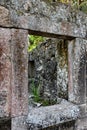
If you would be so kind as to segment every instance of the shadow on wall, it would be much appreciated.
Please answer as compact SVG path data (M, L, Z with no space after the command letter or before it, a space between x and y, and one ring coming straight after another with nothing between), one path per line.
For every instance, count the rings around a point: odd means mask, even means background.
M7 121L3 121L1 124L0 122L0 130L11 130L11 120Z
M43 129L44 130L74 130L75 125L75 121L69 121L71 122L64 123L57 126L55 126Z

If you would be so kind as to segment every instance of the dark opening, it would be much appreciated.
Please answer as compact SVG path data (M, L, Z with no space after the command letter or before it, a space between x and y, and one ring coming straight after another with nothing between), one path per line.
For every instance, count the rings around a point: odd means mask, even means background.
M0 130L11 130L11 120L7 120L9 121L4 121L0 122Z
M29 61L28 64L28 77L30 78L34 78L35 72L35 65L34 61Z

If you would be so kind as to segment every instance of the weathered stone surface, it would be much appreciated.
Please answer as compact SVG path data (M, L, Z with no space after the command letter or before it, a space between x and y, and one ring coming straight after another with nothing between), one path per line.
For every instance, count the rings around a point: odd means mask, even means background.
M3 26L9 25L10 27L10 23L9 10L8 9L2 6L0 6L0 25Z
M25 122L27 117L25 116L20 116L12 118L11 126L11 130L27 130L27 127L26 122Z
M44 130L74 130L75 126L74 128L75 124L74 126L75 122L76 121L72 121L64 123L63 123L57 126L53 126L52 128L52 126L47 128L42 129Z
M62 124L60 124L59 129L60 130L74 130L75 128L75 121L70 121L72 122L66 122ZM57 128L56 130L58 130ZM53 130L54 130L54 129L53 128Z
M68 121L70 122L66 122L61 124L57 126L53 126L45 128L43 128L43 130L74 130L75 126L75 121ZM38 129L41 130L42 130L42 129ZM36 130L36 129L35 128L35 130Z
M45 36L46 35L56 37L58 36L63 38L67 37L69 38L74 37L87 38L87 15L82 13L83 12L77 11L76 11L69 6L64 4L56 3L51 3L44 0L36 0L38 1L32 0L13 0L5 1L1 0L0 2L0 6L1 5L7 8L8 8L9 12L10 12L8 17L10 18L10 24L11 22L10 26L7 21L6 25L4 24L5 27L11 27L22 28L30 30L30 33L36 33L41 34ZM3 24L1 21L0 26L3 26ZM1 19L3 17L1 13L0 15ZM7 12L6 10L5 12Z
M61 99L58 98L68 99L68 54L67 56L68 48L68 44L67 42L66 44L64 40L54 39L45 39L47 40L43 42L39 45L33 50L29 53L29 64L28 68L29 72L29 104L30 104L34 103L32 99L33 99L33 95L34 93L32 91L33 87L37 88L39 93L40 93L40 98L43 100L40 103L43 105L44 100L48 102L48 105L50 105L54 104L59 103Z
M23 124L26 119L23 115L27 115L28 109L28 102L27 91L28 93L27 84L28 79L27 76L27 55L26 51L27 47L27 36L28 32L24 30L29 30L29 33L32 34L42 35L52 37L56 37L71 40L69 39L74 39L73 41L69 41L68 49L69 81L68 96L70 101L80 105L80 118L87 114L87 40L82 40L87 38L87 15L82 13L83 12L75 11L69 6L64 4L54 3L50 3L45 0L36 0L38 1L32 0L0 0L0 27L4 27L0 29L0 119L6 119L10 116L12 116L12 130L26 130L26 125ZM29 120L27 120L28 126L31 129L37 130L40 125L41 129L47 127L68 121L75 120L79 114L79 110L77 106L70 103L63 101L61 104L53 106L35 109L31 111L28 116ZM87 116L82 119L78 119L76 126L76 130L82 130L87 129ZM9 129L10 127L7 128L0 125L0 129ZM67 78L67 67L63 66L65 67L65 74ZM59 127L59 130L64 129L68 129L62 126ZM61 58L65 61L66 57L65 55L65 59ZM70 127L71 130L75 128ZM41 70L41 66L40 68L37 70ZM48 78L48 75L45 76ZM4 28L11 28L7 29ZM67 81L64 82L67 83Z
M9 117L11 113L11 93L10 95L11 91L11 52L10 48L11 42L10 43L11 39L11 33L9 29L6 29L0 28L0 119L2 119L6 117Z
M23 30L19 30L13 29L11 30L12 40L11 46L12 60L12 76L11 80L12 86L12 100L11 113L12 117L14 116L18 116L27 115L28 109L28 69L27 71L28 67L28 62L27 45L28 41L27 40L28 32Z
M65 101L62 101L59 105L55 105L47 107L41 107L37 109L37 108L34 109L30 111L29 112L28 116L27 121L26 120L29 130L36 130L49 127L49 126L53 126L58 125L61 123L70 121L75 120L76 120L79 115L79 108L75 105L64 100Z
M87 116L87 111L86 110L87 104L80 104L82 105L78 105L78 106L80 110L80 118L82 118L86 116Z
M86 104L86 91L87 87L86 82L87 78L86 80L87 73L86 75L86 68L87 62L86 64L87 58L86 54L87 52L87 41L82 39L78 39L78 37L75 41L71 41L69 44L69 49L68 47L69 54L68 52L69 62L69 100L75 103L80 104Z
M78 119L76 123L76 128L74 129L79 130L87 130L87 117L84 117L86 118Z
M53 105L51 103L55 104L59 102L60 102L59 98L68 99L68 58L67 54L68 48L67 50L68 45L64 40L54 39L45 39L47 40L43 42L39 45L35 49L30 52L29 53L29 68L28 66L29 73L28 71L29 79L29 95L34 93L32 93L32 91L33 87L38 88L38 91L42 100L42 103L44 100L49 102L48 103L49 105ZM31 97L32 97L33 100L33 94L29 99L29 103L31 103Z
M66 40L66 42L63 40L59 40L58 44L57 45L57 50L56 54L57 62L57 92L58 94L57 95L59 98L68 99L68 44Z
M31 88L32 86L33 80L34 82L35 87L39 87L39 89L40 97L44 100L48 100L52 101L56 99L57 99L57 63L55 55L57 47L57 44L58 40L56 39L47 39L46 41L42 43L35 49L31 52L29 54L29 60L28 58L29 62L29 93L33 94L32 93L32 88Z

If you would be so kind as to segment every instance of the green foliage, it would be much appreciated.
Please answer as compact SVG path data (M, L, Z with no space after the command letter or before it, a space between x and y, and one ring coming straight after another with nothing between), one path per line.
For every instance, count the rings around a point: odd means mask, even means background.
M87 13L87 1L82 2L79 6L79 9L84 12Z
M42 103L43 106L49 106L50 102L49 104L49 100L43 100Z
M28 46L28 52L29 52L36 48L38 44L39 44L44 41L45 41L45 38L41 36L29 35L28 37L29 41Z
M32 80L31 89L33 96L33 100L38 103L40 103L44 106L46 106L53 105L57 103L57 101L52 99L42 99L40 95L40 84L39 86L35 86L34 80L33 82Z
M39 88L40 90L40 84L39 86L35 86L34 80L33 82L32 80L31 89L33 96L33 98L35 102L39 102L41 100L40 97Z
M45 106L53 105L57 103L57 101L52 99L46 99L42 100L42 105Z
M60 2L68 4L74 7L75 8L80 10L84 12L85 13L87 13L87 0L47 0L50 2Z
M46 106L53 105L57 103L57 101L52 99L42 99L40 95L40 84L37 86L36 87L34 81L32 81L31 88L33 96L33 100L38 103L41 103L43 105L41 106Z

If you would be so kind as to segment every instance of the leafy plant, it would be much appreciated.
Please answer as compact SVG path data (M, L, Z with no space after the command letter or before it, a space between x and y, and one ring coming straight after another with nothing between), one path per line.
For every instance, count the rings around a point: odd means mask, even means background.
M52 99L42 99L40 95L40 84L39 86L35 86L34 80L33 82L32 80L31 89L33 96L33 100L38 103L40 103L44 106L46 106L53 105L57 103L57 101Z
M86 13L87 13L87 1L82 2L79 6L79 9Z
M28 37L29 41L28 46L28 52L29 52L36 48L39 43L40 45L40 43L45 41L45 38L41 36L29 35Z
M40 88L40 84L39 86L35 86L34 80L33 82L32 80L31 89L33 96L33 98L35 102L39 102L41 100L39 90Z

